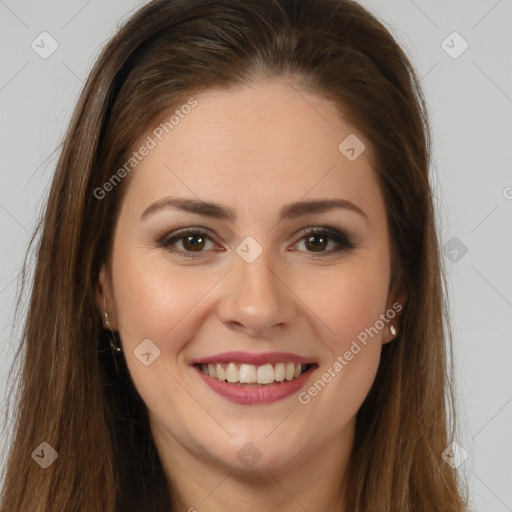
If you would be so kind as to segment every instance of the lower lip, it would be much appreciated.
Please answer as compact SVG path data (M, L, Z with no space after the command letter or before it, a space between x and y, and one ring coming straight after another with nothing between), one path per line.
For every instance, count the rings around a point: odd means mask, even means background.
M200 368L195 367L197 371L205 383L214 391L221 396L234 403L245 405L267 404L272 403L285 398L291 395L298 393L315 369L315 364L297 378L289 381L284 381L260 387L253 387L246 385L242 386L215 379L203 373Z

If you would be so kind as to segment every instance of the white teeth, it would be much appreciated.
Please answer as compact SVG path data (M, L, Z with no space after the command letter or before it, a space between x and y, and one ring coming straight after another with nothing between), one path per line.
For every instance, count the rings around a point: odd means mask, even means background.
M221 381L225 381L226 379L226 375L225 371L220 364L217 364L216 367L217 379ZM210 376L211 376L213 377L214 376L210 374Z
M275 380L280 382L284 380L285 378L285 364L283 363L277 363L275 366Z
M306 365L296 364L290 362L286 363L281 362L274 365L268 364L258 366L247 364L240 364L230 363L226 366L219 363L215 364L201 364L201 371L212 378L222 381L227 381L234 384L250 384L259 385L270 384L277 382L290 381L300 376L306 369Z
M217 378L217 373L216 366L213 364L208 364L208 372L211 377L216 378Z
M286 380L292 380L294 376L295 372L295 365L292 363L287 363L286 365L285 372L285 376Z
M257 381L256 371L256 367L252 365L245 364L241 364L239 374L239 382L244 383L253 383Z
M257 382L261 384L268 384L274 382L274 367L270 364L266 364L257 368ZM300 365L298 365L300 371Z
M234 363L229 363L229 364L226 371L226 377L228 382L234 383L239 381L239 371L237 367Z

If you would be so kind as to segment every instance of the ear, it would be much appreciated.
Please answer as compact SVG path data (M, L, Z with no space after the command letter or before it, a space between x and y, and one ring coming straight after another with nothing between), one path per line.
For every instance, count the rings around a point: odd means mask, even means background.
M401 317L407 301L407 294L405 290L401 289L390 293L389 292L385 315L387 322L383 330L382 339L382 345L390 342L400 335L401 327ZM396 330L394 335L391 330L392 327Z
M111 330L118 330L117 315L115 305L111 291L110 281L106 264L104 262L100 268L98 280L95 292L96 306L101 315L104 328L109 328L106 324L106 318L108 318ZM107 317L104 315L107 313Z

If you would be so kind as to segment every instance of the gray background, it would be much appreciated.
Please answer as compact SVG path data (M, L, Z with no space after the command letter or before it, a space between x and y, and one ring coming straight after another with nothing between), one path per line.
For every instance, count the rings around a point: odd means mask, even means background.
M470 456L459 468L468 478L474 508L480 512L512 512L512 444L510 432L512 423L512 255L512 0L363 0L363 4L378 15L405 48L419 72L430 109L434 147L433 181L437 200L437 209L448 274L456 353L460 430L458 441ZM56 152L82 84L103 43L115 32L117 25L145 1L129 0L69 0L65 2L0 0L0 181L0 229L2 249L0 256L0 407L5 403L6 378L20 334L12 325L19 270L54 168ZM31 46L45 38L45 50L51 49L49 36L39 36L46 30L59 45L55 52L44 60ZM0 438L0 464L6 453L6 435ZM466 40L470 47L460 55Z

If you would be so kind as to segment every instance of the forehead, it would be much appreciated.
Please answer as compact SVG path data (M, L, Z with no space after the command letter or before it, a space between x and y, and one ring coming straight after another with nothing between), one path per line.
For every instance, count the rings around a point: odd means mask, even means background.
M371 162L369 144L340 114L334 103L285 80L263 80L246 87L226 90L210 90L194 96L195 106L181 110L179 106L166 113L140 138L141 142L149 136L155 141L154 148L144 157L130 176L127 195L141 206L166 194L180 194L226 203L226 198L235 209L271 209L291 200L333 196L346 197L352 201L383 206ZM351 161L342 150L346 141L364 141L366 148L357 159Z

